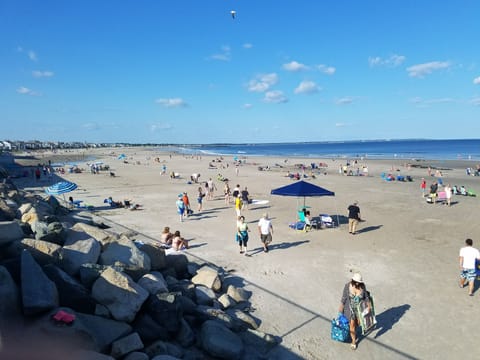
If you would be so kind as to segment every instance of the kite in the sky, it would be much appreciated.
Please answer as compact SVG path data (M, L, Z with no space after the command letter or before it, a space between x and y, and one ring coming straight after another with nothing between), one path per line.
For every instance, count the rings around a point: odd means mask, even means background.
M230 12L233 20L234 18L235 20L236 12L235 10L231 10L231 12Z

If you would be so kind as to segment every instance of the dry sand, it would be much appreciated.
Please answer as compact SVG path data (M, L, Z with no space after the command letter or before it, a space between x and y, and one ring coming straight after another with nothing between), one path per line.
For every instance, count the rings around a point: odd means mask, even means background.
M271 359L332 359L361 357L369 359L478 359L477 337L480 320L479 302L480 290L472 297L467 296L467 289L458 288L458 252L467 237L473 238L475 246L480 246L479 198L454 196L452 206L426 204L420 193L420 177L426 177L429 185L433 178L428 178L426 168L404 168L403 161L367 161L370 177L342 176L337 171L342 160L314 159L329 164L327 174L306 180L335 192L335 197L306 198L312 214L326 213L345 219L346 209L354 200L358 200L362 216L367 221L361 223L359 235L350 236L344 222L337 228L298 233L287 226L295 220L297 206L303 199L270 195L271 189L292 183L285 175L288 169L273 166L283 164L284 159L266 158L247 158L236 177L231 158L225 159L228 169L210 170L207 165L213 157L191 158L138 149L96 149L93 154L112 168L117 177L109 177L107 172L92 176L88 171L78 174L65 174L64 178L76 182L79 186L72 196L96 207L96 214L153 238L158 238L164 226L181 231L193 247L186 252L193 260L210 262L235 275L237 283L252 291L253 314L262 321L260 330L281 337L281 345L269 355ZM330 320L336 316L343 285L349 280L353 271L360 271L376 300L377 329L361 340L355 353L346 345L330 340ZM232 189L237 183L248 188L253 199L269 200L267 205L253 207L243 213L252 231L249 243L251 257L240 256L234 237L236 216L233 205L225 205L222 194L223 183L216 181L218 172L230 179ZM204 209L180 224L174 203L179 192L187 191L195 211L197 184L187 184L192 173L201 173L200 181L215 179L217 187L215 201L204 201ZM453 161L447 162L417 163L416 165L442 167L444 183L464 185L480 194L480 177L466 177L464 167L475 163ZM263 212L268 212L273 220L274 240L269 253L262 253L256 225ZM107 209L102 200L110 195L115 200L129 199L143 205L143 210ZM379 177L381 172L390 172L393 167L393 174L412 175L414 182L386 182ZM167 173L174 171L181 174L180 180L160 175L161 164L167 164ZM18 182L33 191L39 187L19 178ZM302 163L309 164L311 159L289 159L288 164ZM116 159L120 151L127 155L127 163ZM258 171L258 165L272 167L271 171Z

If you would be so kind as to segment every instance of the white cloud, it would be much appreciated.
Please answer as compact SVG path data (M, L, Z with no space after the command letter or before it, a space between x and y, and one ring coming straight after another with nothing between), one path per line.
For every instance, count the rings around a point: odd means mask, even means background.
M406 57L402 55L394 54L387 58L375 57L369 57L368 61L370 66L372 67L379 66L396 67L402 64L406 59Z
M222 46L221 53L214 54L209 57L214 60L225 61L230 61L231 57L231 50L229 46Z
M20 87L16 89L17 93L24 95L36 96L40 96L41 94L26 87L20 86L22 87Z
M160 98L155 100L155 103L157 103L167 108L172 108L187 107L188 105L183 99L179 98Z
M334 102L338 105L345 105L352 104L354 102L354 98L352 97L344 97L339 99L338 99Z
M253 105L249 103L245 103L243 106L243 108L248 109L252 108L253 106Z
M409 100L409 101L419 107L427 107L430 105L434 104L438 104L453 103L458 101L452 98L442 98L424 99L420 97L415 97Z
M274 85L278 82L278 75L275 73L272 73L268 74L263 74L259 75L254 79L250 80L248 84L248 91L253 92L264 92L268 90Z
M335 67L329 66L322 64L318 65L317 66L318 70L328 75L333 75L336 71Z
M151 132L161 131L166 130L171 130L173 127L168 123L156 123L158 124L154 124L150 125L150 128Z
M316 84L315 82L311 81L302 81L297 87L294 91L295 94L310 94L317 93L320 89Z
M297 62L298 61L292 61L292 62L284 64L283 67L284 70L295 72L308 70L309 69L308 66L305 65Z
M36 53L33 50L29 50L31 51L28 51L28 57L31 59L29 60L36 61L38 60Z
M480 97L474 97L476 98L472 98L470 102L472 104L475 106L480 106Z
M288 98L284 95L282 91L274 90L272 91L270 91L266 92L263 100L268 103L284 103L288 102Z
M38 78L47 77L51 77L55 74L51 71L41 71L35 70L37 71L32 71L32 73L33 77Z
M428 74L431 74L433 71L443 69L449 68L451 66L450 62L446 62L434 61L432 62L414 65L410 67L407 68L407 71L410 77L419 77L421 78Z
M247 49L251 49L253 46L253 44L249 43L245 43L244 45L243 43L243 48Z
M93 131L101 129L101 126L97 123L93 123L94 122L90 123L86 123L81 126L87 130L92 131Z
M480 76L476 78L473 80L473 83L477 85L480 84Z

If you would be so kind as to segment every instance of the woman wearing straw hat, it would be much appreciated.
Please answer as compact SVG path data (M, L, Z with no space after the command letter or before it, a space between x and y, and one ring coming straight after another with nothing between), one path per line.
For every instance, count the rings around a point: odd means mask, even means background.
M361 324L360 320L368 314L373 314L371 304L369 297L369 293L366 289L364 282L360 273L357 272L353 274L351 281L346 284L343 291L339 311L341 313L348 318L349 322L351 341L351 349L354 350L357 348L357 342L356 329ZM367 306L362 311L362 303Z

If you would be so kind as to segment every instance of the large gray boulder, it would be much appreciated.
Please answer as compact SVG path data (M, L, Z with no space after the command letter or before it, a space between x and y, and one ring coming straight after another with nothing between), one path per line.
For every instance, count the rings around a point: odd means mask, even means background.
M196 286L195 289L196 300L197 304L202 305L212 305L214 300L216 299L216 294L209 288L205 286Z
M20 297L18 288L7 269L0 265L0 330L7 325L11 325L12 322L18 322L21 316L20 301L19 302Z
M154 270L160 270L164 269L167 265L166 258L165 249L162 248L153 244L146 243L140 246L140 250L147 254L151 261L151 269Z
M138 279L142 276L150 271L151 267L150 258L144 253L138 249L133 241L123 235L122 237L117 240L113 241L104 247L104 249L100 256L99 264L106 265L119 265L124 267L126 272L135 279Z
M115 358L119 358L133 351L143 349L144 346L139 334L134 332L113 342L112 345L111 355Z
M41 221L37 221L32 225L32 230L35 234L35 239L42 240L58 244L63 245L66 235L66 230L60 222L53 222L49 223Z
M16 204L12 201L7 199L7 200L0 198L0 221L11 221L15 219L16 215L16 207L10 206L11 203Z
M42 269L27 250L23 250L21 257L21 283L23 307L23 311L25 315L33 315L41 313L59 306L58 292L55 285L44 273Z
M50 264L43 267L45 273L55 284L59 293L59 302L60 306L67 307L79 312L94 314L96 304L93 300L87 288L82 284L58 267L52 264Z
M175 333L180 329L180 323L182 316L181 307L179 299L182 296L177 293L158 293L155 295L150 297L147 303L147 313L158 323L165 327L168 332Z
M202 324L200 333L201 345L204 350L211 355L220 359L226 359L233 360L240 359L243 353L244 348L242 341L239 336L217 321L209 320Z
M269 334L261 332L262 331L251 329L247 329L246 331L238 333L240 336L244 343L246 347L251 348L263 355L265 355L273 348L278 345L279 341L273 336Z
M167 330L164 326L153 319L148 313L144 312L140 312L136 317L134 322L132 324L134 331L138 333L144 343L150 343L157 340L169 340L170 336Z
M7 251L12 256L20 256L23 250L28 250L33 257L41 266L49 264L57 264L61 256L61 246L57 244L45 241L28 238L25 238L20 241L15 242L11 244Z
M82 265L88 263L96 264L99 258L101 250L101 243L83 231L70 230L68 232L66 240L62 250L62 267L71 275L77 275Z
M16 240L22 239L24 237L23 232L20 225L17 221L0 221L0 245L5 244L7 244Z
M37 319L32 326L33 333L40 333L45 334L48 338L55 339L55 344L69 344L72 348L80 348L100 352L105 352L109 350L114 341L131 333L133 329L126 323L117 321L97 316L76 312L71 309L62 307L54 309L45 315ZM75 315L75 320L69 326L61 326L53 321L51 317L59 311L63 311Z
M108 267L95 282L92 287L92 297L101 304L108 308L114 319L121 321L132 322L140 308L149 295L147 291L133 281L128 275L121 273L110 267Z
M222 284L219 273L213 268L207 265L206 265L197 270L197 274L190 280L197 285L202 285L207 287L217 292L221 290Z
M164 293L168 291L168 287L166 282L163 276L160 272L152 271L152 272L144 275L138 280L138 284L141 286L151 294L154 295L160 292Z
M181 347L176 345L172 343L166 342L160 340L156 341L145 348L145 352L150 358L154 358L158 356L170 356L174 358L183 359L185 352Z
M112 233L100 228L86 223L78 222L71 229L75 231L85 232L86 233L101 243L102 247L119 238L118 236Z

